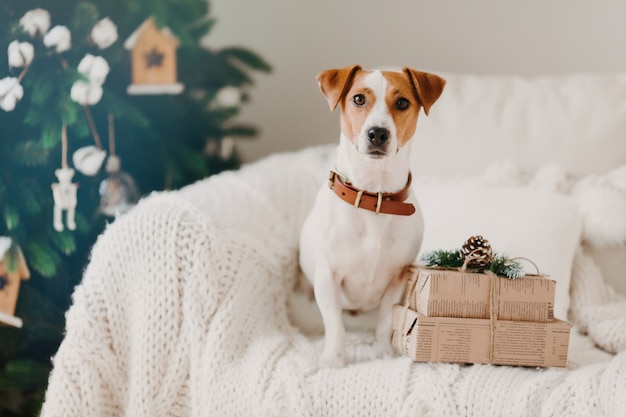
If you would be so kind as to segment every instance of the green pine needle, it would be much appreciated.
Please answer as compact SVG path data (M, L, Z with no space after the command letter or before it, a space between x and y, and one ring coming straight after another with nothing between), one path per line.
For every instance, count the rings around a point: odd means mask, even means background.
M506 277L512 279L516 279L525 276L525 272L523 266L519 262L512 260L505 255L499 254L495 254L489 269L491 271L497 275Z
M19 260L20 252L18 244L13 243L10 247L8 251L8 256L5 258L7 259L6 266L6 270L9 272L16 272L19 267Z
M40 142L36 140L27 140L16 144L13 150L14 159L16 164L27 167L31 167L42 166L48 163L48 158L50 154L50 150L44 148Z
M507 268L504 272L504 275L512 279L516 279L524 277L526 273L524 269L519 263L515 262L510 265Z
M59 254L51 246L40 240L34 240L36 241L29 242L24 249L24 251L28 265L34 270L38 272L42 277L49 278L54 277L57 272L58 267L61 261Z
M74 235L70 230L65 230L61 232L54 231L50 231L49 236L50 241L52 241L54 245L59 251L68 256L76 251L76 243Z
M463 266L463 261L460 254L459 250L450 251L444 250L435 250L423 253L420 257L420 261L426 266L434 267L451 268L457 268Z
M18 210L13 206L7 204L4 208L3 212L4 222L7 230L12 231L16 229L20 224L20 216Z
M248 126L240 124L239 125L235 125L224 128L221 133L224 137L228 136L243 137L250 137L254 136L258 133L257 129L251 126Z
M29 192L25 192L21 194L21 205L26 213L30 216L37 216L42 210L42 202L33 193Z

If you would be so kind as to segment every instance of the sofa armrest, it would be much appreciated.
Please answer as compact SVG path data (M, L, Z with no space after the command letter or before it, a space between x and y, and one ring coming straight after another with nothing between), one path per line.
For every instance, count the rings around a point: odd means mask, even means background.
M67 332L55 359L41 416L123 415L154 415L155 410L189 406L189 361L206 354L207 348L219 355L246 349L246 338L239 336L242 328L254 324L255 317L246 316L245 311L262 309L267 300L284 300L297 266L297 245L300 225L307 213L319 183L316 167L324 165L326 151L318 149L294 154L278 155L236 171L214 176L175 192L155 193L141 201L135 208L112 223L97 240L82 282L73 294L73 304L67 314ZM278 315L275 321L265 321L255 326L267 326L269 333L288 327L284 317ZM239 337L223 337L231 331Z
M66 316L66 334L54 359L42 416L124 415L123 409L140 409L141 398L153 398L163 401L174 401L185 395L184 387L167 399L158 390L159 384L142 384L134 386L135 392L129 391L130 381L145 373L151 375L155 382L167 378L175 383L186 378L184 344L177 345L176 340L185 336L181 326L186 296L203 296L206 310L199 312L198 322L208 322L218 303L219 285L216 279L215 293L203 294L193 291L193 287L206 268L202 261L211 252L215 234L214 227L195 212L191 206L168 193L151 196L107 227L95 244L81 284L76 288L72 298L73 303ZM215 279L209 275L205 279Z

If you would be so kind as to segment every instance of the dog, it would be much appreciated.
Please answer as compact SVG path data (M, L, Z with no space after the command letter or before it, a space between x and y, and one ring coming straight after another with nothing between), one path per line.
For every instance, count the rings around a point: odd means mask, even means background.
M324 325L324 348L319 362L322 367L340 367L346 365L345 334L342 310L365 311L380 307L376 332L377 341L386 353L390 350L391 318L392 305L400 300L405 286L402 270L414 261L422 243L424 222L417 200L411 188L411 174L409 169L410 143L415 134L420 108L426 114L441 95L446 81L439 76L406 67L401 71L363 70L360 65L328 70L317 74L317 82L332 111L340 105L340 139L337 151L335 168L317 194L315 202L301 230L299 260L302 271L311 285Z

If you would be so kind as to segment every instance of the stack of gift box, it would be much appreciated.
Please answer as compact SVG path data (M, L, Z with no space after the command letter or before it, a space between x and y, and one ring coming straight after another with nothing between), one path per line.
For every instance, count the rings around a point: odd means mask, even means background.
M521 278L513 279L497 276L492 273L474 273L455 270L433 269L410 266L406 271L408 284L403 304L393 306L393 325L392 344L402 353L419 362L477 363L539 367L566 367L570 327L567 322L554 318L554 303L556 282L541 275L527 275Z

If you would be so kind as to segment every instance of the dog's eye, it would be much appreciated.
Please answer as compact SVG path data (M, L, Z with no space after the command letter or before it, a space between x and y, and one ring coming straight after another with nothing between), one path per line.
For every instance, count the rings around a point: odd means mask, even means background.
M407 98L399 98L396 102L396 104L395 105L398 110L405 110L409 107L410 103Z
M353 103L358 106L362 106L365 104L366 100L364 95L362 94L358 94L353 97Z

